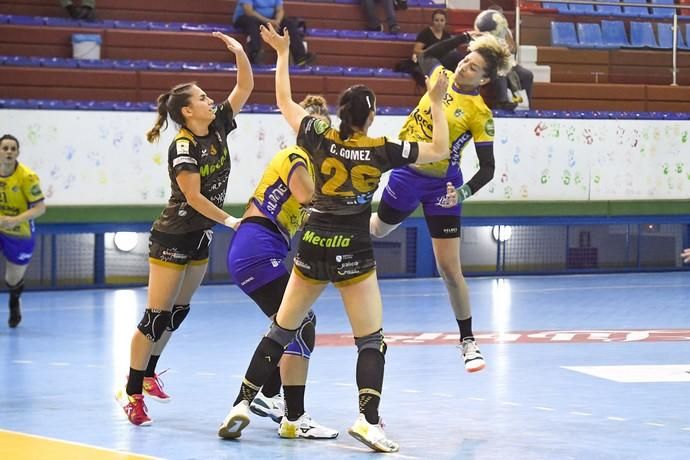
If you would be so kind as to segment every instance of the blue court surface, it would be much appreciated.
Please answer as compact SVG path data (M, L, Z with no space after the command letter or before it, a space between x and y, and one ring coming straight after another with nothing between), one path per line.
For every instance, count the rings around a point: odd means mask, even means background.
M690 459L690 272L671 273L492 278L470 278L475 332L488 366L475 375L465 372L456 346L457 330L441 279L382 280L384 327L389 345L381 411L389 436L400 443L400 452L387 457L406 459ZM375 454L346 434L357 415L356 352L337 291L330 286L316 305L318 345L312 359L306 399L308 412L320 423L339 429L341 435L333 441L283 440L276 435L277 424L255 416L238 441L222 441L215 433L234 399L251 354L268 324L260 310L233 285L203 287L196 295L187 321L172 339L158 366L171 369L162 377L174 401L166 405L148 401L152 427L131 426L113 397L115 387L123 384L129 361L129 340L145 306L146 288L44 292L28 292L23 296L24 320L16 330L0 327L0 458L37 458L40 445L52 441L53 454L41 458L145 458L194 459L370 458ZM58 454L58 445L68 446L68 453ZM69 453L72 447L86 449ZM19 433L43 437L28 438Z

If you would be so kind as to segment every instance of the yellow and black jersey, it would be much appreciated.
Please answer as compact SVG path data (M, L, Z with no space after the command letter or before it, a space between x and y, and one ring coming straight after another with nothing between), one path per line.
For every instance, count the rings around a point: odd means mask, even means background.
M216 222L203 216L189 205L177 182L177 175L184 170L200 174L201 186L201 193L218 207L222 208L224 202L231 165L226 136L237 127L231 105L226 101L216 108L216 117L209 127L209 133L205 136L195 136L188 128L182 127L169 147L168 158L168 171L171 183L171 195L165 208L153 225L154 229L161 232L176 234L211 228Z
M0 177L0 211L3 215L10 216L16 216L22 213L35 204L44 200L45 198L41 189L39 178L35 172L21 163L17 163L15 171L8 177ZM22 238L31 238L34 228L33 221L25 221L12 228L5 228L0 230L4 234Z
M449 81L447 91L443 101L445 117L448 122L450 139L450 155L449 159L431 163L411 166L415 171L427 176L438 177L455 177L459 171L462 152L470 140L474 140L475 146L493 144L494 128L494 123L491 110L487 107L479 92L465 93L458 89L453 82L453 73L439 65L433 71L430 78L433 84L442 72L446 73ZM431 105L429 97L425 94L407 118L399 134L401 140L420 142L431 142L433 127L431 113Z
M302 121L298 134L297 143L308 152L314 166L315 182L315 196L312 207L314 212L346 215L357 214L370 208L373 195L377 188L382 174L387 170L413 163L417 160L419 151L417 142L391 141L384 137L373 138L356 133L346 141L342 141L338 132L322 120L307 116Z
M301 225L307 212L292 195L289 189L290 178L297 168L302 167L306 168L310 176L314 179L314 172L312 164L307 153L298 146L291 146L280 151L273 157L263 174L252 196L251 201L268 217L274 222L289 242Z

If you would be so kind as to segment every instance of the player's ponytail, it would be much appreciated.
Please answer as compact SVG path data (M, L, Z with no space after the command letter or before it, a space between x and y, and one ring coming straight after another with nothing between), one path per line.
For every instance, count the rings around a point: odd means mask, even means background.
M348 139L354 134L355 130L363 130L370 113L376 109L376 100L373 91L364 85L354 85L346 90L341 96L339 103L338 116L341 121L339 129L340 139L344 141Z
M153 128L148 131L146 135L148 142L153 143L159 139L161 131L167 129L167 120L169 116L178 126L184 125L184 118L181 112L182 108L189 105L189 100L191 96L191 88L195 83L191 82L178 85L174 87L169 91L160 95L157 100L157 119Z

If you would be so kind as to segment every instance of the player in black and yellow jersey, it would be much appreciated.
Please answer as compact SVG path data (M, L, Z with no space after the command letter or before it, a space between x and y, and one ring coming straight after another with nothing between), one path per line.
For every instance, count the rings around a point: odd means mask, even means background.
M491 111L479 93L480 86L485 85L510 68L510 52L507 46L492 36L472 33L475 37L469 45L469 52L453 71L443 68L438 58L473 38L468 32L440 42L423 51L419 59L419 64L432 81L445 74L449 81L446 95L443 101L445 120L449 127L451 151L450 157L442 161L424 165L412 165L393 172L383 193L377 214L372 215L370 226L372 235L380 238L390 233L421 204L431 237L436 264L445 284L460 333L460 348L467 372L475 372L485 368L484 359L473 336L471 308L467 284L463 276L460 259L460 227L461 201L476 193L493 178L495 166L493 148L494 124ZM399 134L400 140L423 141L431 138L431 130L437 129L438 123L431 120L429 95L424 95L406 120ZM470 141L474 142L480 166L479 171L465 183L460 167L462 153Z
M218 105L194 82L178 85L158 97L158 118L155 125L147 134L148 142L155 142L166 125L168 117L181 128L168 150L168 169L172 190L168 204L153 225L149 242L149 266L148 305L131 341L130 369L126 387L118 391L116 399L134 425L147 425L151 423L142 393L161 402L167 402L171 399L164 391L155 370L158 359L172 332L178 328L188 313L191 297L202 282L208 262L208 254L213 225L222 224L233 227L238 221L222 210L230 171L230 158L226 136L237 127L234 118L246 102L253 88L253 78L250 64L241 44L225 34L214 32L213 36L221 40L236 57L237 69L237 83L229 96Z
M228 270L237 284L261 309L271 320L275 317L288 283L289 273L284 263L289 251L291 240L302 225L307 213L306 206L312 201L314 190L314 175L313 166L308 154L301 147L294 145L281 150L271 159L250 199L240 225L232 238L227 257ZM300 326L295 338L288 344L279 365L264 384L250 405L250 410L256 414L269 417L280 424L278 430L279 437L287 438L328 439L337 437L339 431L317 424L304 409L304 397L310 357L315 345L316 315L310 311ZM300 104L310 114L330 124L327 104L324 97L309 95ZM281 383L284 391L284 400L280 393Z
M9 315L8 324L11 329L17 327L21 321L21 294L24 288L24 276L32 256L35 242L33 220L45 213L46 207L38 176L28 167L16 160L19 154L19 142L17 138L6 133L0 139L0 250L6 258L5 281L9 289Z
M219 437L236 439L249 422L249 404L275 368L286 346L292 341L305 316L329 282L333 282L339 290L352 327L358 352L357 371L360 415L348 433L374 450L385 452L398 451L398 444L387 438L381 426L378 411L383 379L386 346L382 330L382 304L375 269L375 263L369 229L372 197L382 174L389 169L413 163L437 161L448 157L448 130L445 123L435 130L430 143L391 141L384 137L374 138L366 135L375 115L376 101L374 93L367 86L357 85L349 88L340 96L338 114L341 121L339 132L325 122L311 116L292 99L288 69L289 37L280 35L270 26L261 31L263 39L277 51L276 92L278 106L291 127L298 132L298 143L308 154L314 166L316 188L310 216L304 228L292 272L277 315L269 331L258 345L232 408L219 429ZM448 80L443 74L429 91L433 118L443 118L442 100Z

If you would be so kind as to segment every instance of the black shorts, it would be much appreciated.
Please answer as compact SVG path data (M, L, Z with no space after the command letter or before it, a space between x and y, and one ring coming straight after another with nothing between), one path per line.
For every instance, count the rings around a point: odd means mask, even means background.
M453 215L433 215L425 214L425 219L431 237L439 239L460 238L460 231L461 219L459 214ZM385 223L391 225L399 224L410 215L414 211L400 211L388 205L385 201L381 201L379 205L377 213L380 220Z
M330 216L326 224L318 222L326 217L314 218L313 214L302 232L294 262L294 270L297 275L304 279L318 283L332 282L337 286L355 283L373 274L376 267L371 239L368 226L369 213L364 216Z
M172 234L151 230L149 241L149 261L152 263L171 267L182 270L187 264L196 265L207 264L209 255L209 248L212 237L212 230L202 230L180 234Z

